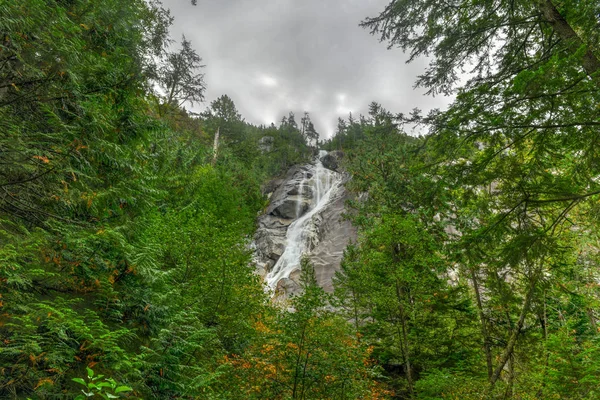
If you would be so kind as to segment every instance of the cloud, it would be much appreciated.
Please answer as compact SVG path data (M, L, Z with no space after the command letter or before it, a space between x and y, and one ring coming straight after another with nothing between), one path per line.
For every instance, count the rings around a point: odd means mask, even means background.
M387 5L387 0L252 0L199 0L196 7L191 6L189 0L163 0L164 5L170 9L175 19L171 35L176 39L184 33L206 63L207 103L223 94L229 94L246 120L257 124L276 122L290 111L300 114L304 111L308 111L322 137L327 137L334 132L338 117L346 117L348 112L355 114L365 113L369 102L377 101L392 112L408 112L416 106L424 110L445 106L450 100L442 97L427 97L412 88L415 78L426 66L424 59L405 65L406 56L399 50L390 50L357 24L366 17L375 15Z
M261 75L258 80L261 85L268 87L275 87L278 85L277 81L274 77L267 75Z

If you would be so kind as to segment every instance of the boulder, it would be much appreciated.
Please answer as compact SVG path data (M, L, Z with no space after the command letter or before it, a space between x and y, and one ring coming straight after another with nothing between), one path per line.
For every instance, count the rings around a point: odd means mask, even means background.
M261 191L263 195L270 195L274 193L278 187L279 187L284 183L284 179L280 178L277 178L270 181L262 186Z
M313 192L311 187L305 183L306 184L298 184L298 186L293 187L288 193L288 195L293 196L302 194L301 195L306 199L311 199L313 196Z
M288 297L292 295L297 294L301 291L301 288L298 282L297 282L291 278L282 278L277 284L275 291L277 295Z
M310 206L309 202L296 196L277 201L271 212L272 215L285 219L296 219L303 215L307 211Z
M285 249L287 226L273 227L268 227L262 226L259 222L259 227L256 232L254 240L259 259L262 263L266 263L271 260L275 262L277 261ZM266 266L266 269L269 270L271 266Z
M337 172L340 166L340 163L344 155L343 151L335 150L337 151L332 151L328 153L321 158L321 161L324 167Z

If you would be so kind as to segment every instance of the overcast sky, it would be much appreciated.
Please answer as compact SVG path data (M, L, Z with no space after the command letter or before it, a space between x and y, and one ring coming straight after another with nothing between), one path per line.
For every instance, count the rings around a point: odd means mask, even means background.
M170 9L175 20L171 29L172 37L178 41L183 33L203 59L206 85L206 103L194 108L199 111L222 94L230 95L244 119L255 124L277 124L290 110L296 113L298 122L303 111L308 111L321 137L329 137L334 131L338 116L346 118L350 111L356 116L366 113L367 105L376 100L392 113L407 112L416 107L426 110L445 107L448 102L446 98L425 96L422 91L413 89L414 78L425 68L425 60L405 64L406 57L400 49L387 50L387 46L358 25L366 17L375 15L385 7L389 0L198 0L198 5L193 7L188 0L162 0L163 4Z

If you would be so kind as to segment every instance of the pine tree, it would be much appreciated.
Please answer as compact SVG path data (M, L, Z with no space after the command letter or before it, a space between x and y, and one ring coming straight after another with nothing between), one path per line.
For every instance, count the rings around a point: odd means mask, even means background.
M193 106L196 103L204 100L204 92L206 88L204 81L204 75L198 71L205 66L201 64L202 60L193 48L191 42L182 35L181 48L178 52L169 52L164 58L158 68L155 80L162 93L158 95L162 100L163 104L177 109L187 103Z

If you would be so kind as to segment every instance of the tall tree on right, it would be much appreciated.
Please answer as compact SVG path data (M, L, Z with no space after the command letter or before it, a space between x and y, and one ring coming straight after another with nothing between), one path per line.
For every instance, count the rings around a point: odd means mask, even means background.
M397 46L410 53L409 62L421 56L431 56L432 60L427 71L418 77L417 85L427 88L433 93L450 93L459 82L466 67L470 65L475 76L464 86L469 88L514 78L524 70L535 71L544 65L558 62L557 58L566 59L572 70L561 72L580 76L585 74L598 84L600 65L598 50L599 35L597 17L600 10L599 2L587 0L582 2L546 0L506 2L483 0L474 2L462 1L440 4L432 0L426 0L414 2L394 0L376 17L366 19L360 24L388 43L390 48Z
M460 233L451 247L462 278L469 283L479 316L481 342L489 393L504 393L505 398L524 390L542 397L561 391L571 398L592 398L599 365L590 368L572 361L579 374L574 380L558 384L552 373L560 366L558 359L577 360L583 353L598 351L597 306L600 293L587 290L590 280L598 281L598 272L587 267L598 257L597 220L600 191L600 154L597 143L600 132L600 3L593 1L518 0L509 2L489 0L439 2L394 0L378 15L361 23L391 47L399 47L410 54L409 62L426 55L431 63L415 83L432 94L457 95L446 111L435 110L424 116L417 112L403 117L406 122L427 124L430 128L426 143L432 161L422 169L445 187L444 208L431 209L431 215L441 218ZM570 332L578 348L556 345L569 323L578 326ZM577 299L578 309L567 306L564 299Z

